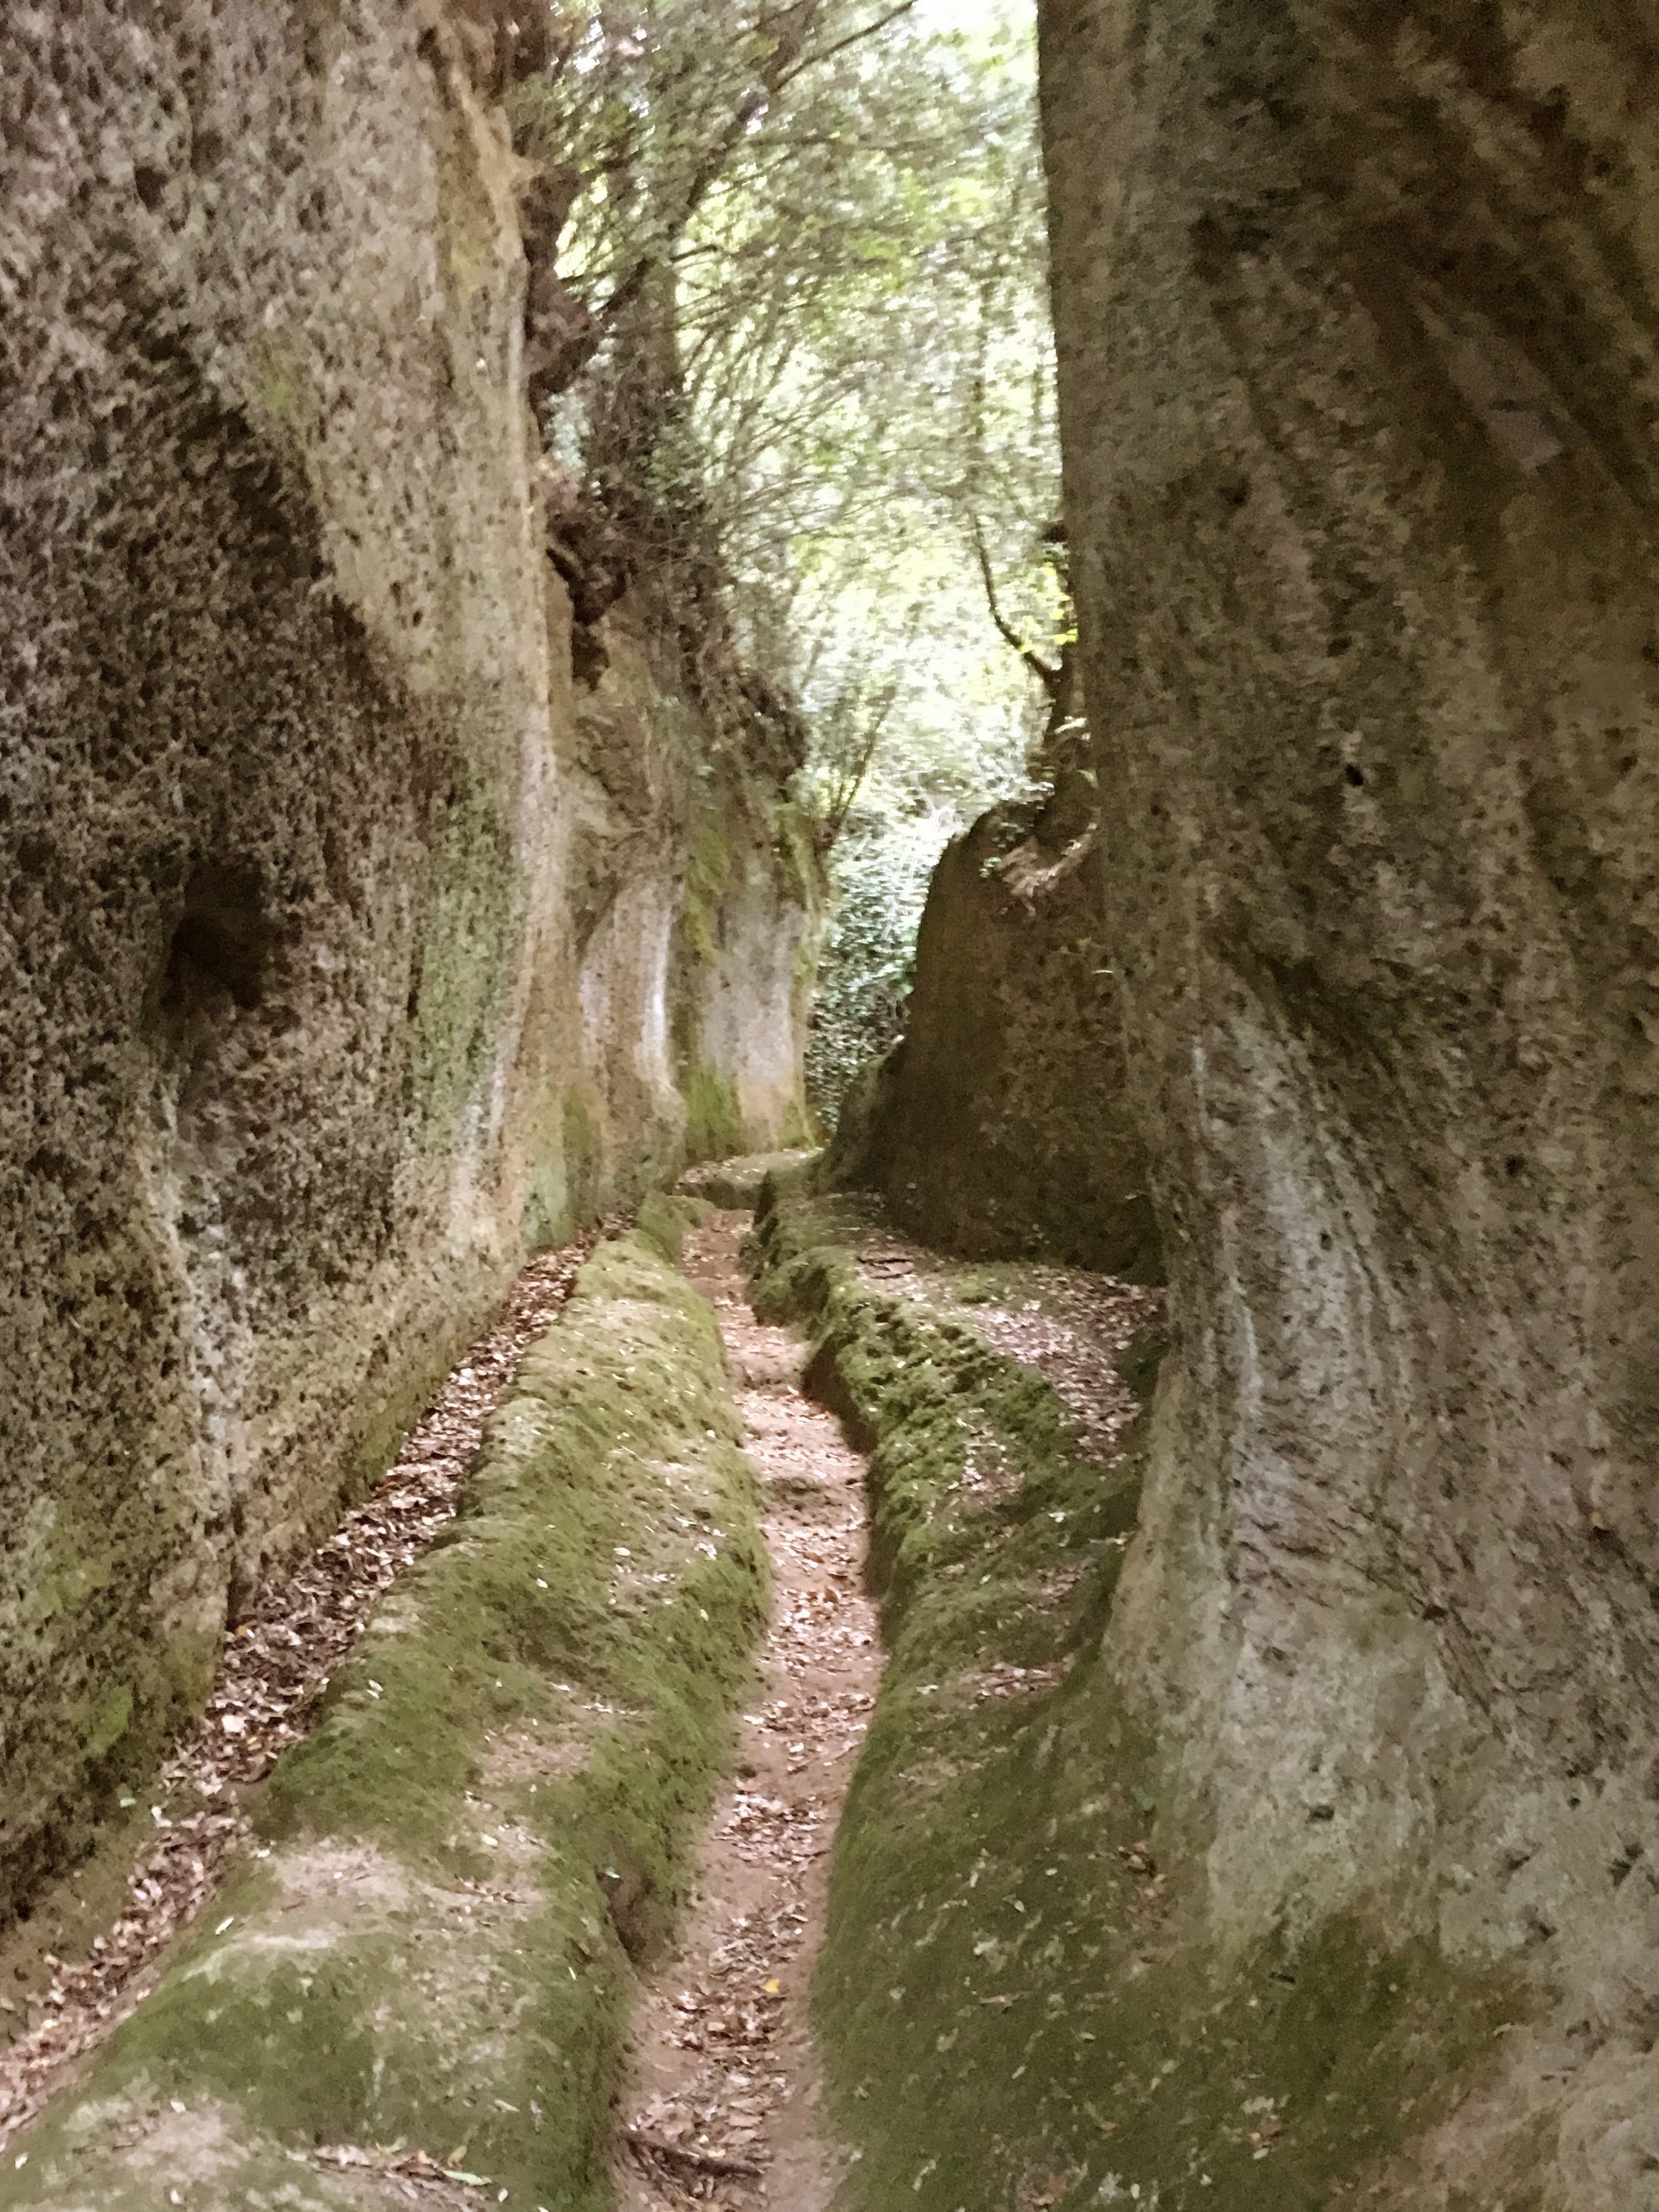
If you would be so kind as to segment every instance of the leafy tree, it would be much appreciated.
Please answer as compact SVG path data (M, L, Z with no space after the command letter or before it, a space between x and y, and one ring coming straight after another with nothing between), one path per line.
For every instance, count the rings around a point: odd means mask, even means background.
M925 0L567 0L538 67L511 94L517 143L540 162L544 179L532 339L550 442L569 471L564 535L579 612L613 598L641 558L690 564L693 597L718 600L746 659L804 707L811 740L802 787L836 854L844 918L828 950L826 990L848 1048L860 991L875 1015L906 970L925 878L945 836L1024 775L1060 686L1068 614L1050 529L1059 502L1030 9L991 3L967 25L935 22Z

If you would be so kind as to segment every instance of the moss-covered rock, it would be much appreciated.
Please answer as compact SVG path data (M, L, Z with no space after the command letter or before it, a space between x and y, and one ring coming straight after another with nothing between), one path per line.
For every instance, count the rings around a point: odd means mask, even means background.
M1449 1966L1431 1944L1391 1936L1389 1899L1231 1953L1215 1946L1191 1907L1206 1838L1160 1825L1162 1760L1115 1696L1101 1650L1139 1499L1142 1437L1108 1470L1078 1453L1064 1410L1042 1380L987 1347L968 1326L867 1288L843 1247L836 1200L780 1201L772 1190L757 1218L758 1298L766 1311L805 1320L814 1332L809 1380L870 1446L878 1571L891 1658L836 1849L829 1937L817 1988L838 2120L860 2151L848 2197L854 2212L985 2212L1137 2203L1168 2212L1299 2212L1362 2198L1343 2195L1443 2112L1520 2008L1509 1977ZM1161 1347L1143 1337L1123 1360L1144 1391Z
M404 2142L553 2212L586 2212L606 2203L606 2136L634 1972L669 1928L722 1762L764 1610L766 1571L718 1333L708 1307L666 1265L694 1205L660 1200L642 1235L605 1245L585 1268L564 1317L528 1355L451 1531L389 1595L331 1686L321 1725L280 1763L257 1805L262 1854L240 1868L149 1998L0 2175L0 2204L104 2212L155 2205L160 2179L195 2203L358 2205L360 2170L319 2164L317 2151Z
M1098 824L1078 805L1075 777L1044 807L1006 801L982 815L939 860L921 920L902 1038L854 1086L842 1106L830 1168L843 1182L880 1188L897 1220L937 1245L981 1257L1047 1254L1146 1282L1162 1280L1163 1261L1144 1152L1127 1105L1119 985L1109 952L1102 910Z
M671 574L648 565L596 630L605 647L573 680L575 813L572 907L580 962L580 996L592 1042L591 1112L602 1148L614 1147L613 1131L645 1127L653 1133L641 1179L672 1175L682 1163L793 1141L806 1121L801 1067L824 884L817 851L775 769L722 715L703 685L711 661L727 665L731 647L711 607L701 605L696 651Z
M802 1150L731 1157L693 1167L680 1179L679 1190L723 1209L753 1212L760 1202L763 1189L769 1177L775 1189L785 1186L811 1170L819 1155Z
M813 858L782 790L790 763L762 747L728 747L694 692L719 594L691 605L669 579L609 620L611 677L576 680L570 600L547 557L547 474L529 400L524 185L462 0L322 0L234 7L205 35L192 9L90 1L0 11L0 195L9 291L0 327L0 511L39 519L0 544L0 1413L7 1504L0 1521L0 1933L78 1858L199 1705L228 1615L324 1534L496 1305L524 1258L678 1172L689 1117L679 1076L708 1069L690 1108L699 1143L772 1143L797 1123ZM683 902L712 957L673 972ZM688 1053L675 1053L677 994L687 1006Z

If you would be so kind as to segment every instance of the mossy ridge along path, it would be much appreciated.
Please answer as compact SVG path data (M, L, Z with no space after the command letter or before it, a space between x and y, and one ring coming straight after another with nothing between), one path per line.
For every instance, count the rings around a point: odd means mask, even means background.
M648 1978L637 2017L635 2061L625 2106L630 2156L619 2193L625 2212L644 2212L690 2202L790 2212L829 2212L843 2166L825 2130L817 2048L809 2015L811 1974L823 1938L830 1846L873 1702L881 1662L875 1611L863 1580L867 1544L863 1461L799 1386L805 1348L795 1332L757 1322L749 1307L738 1255L749 1212L730 1210L687 1237L683 1265L715 1308L739 1389L750 1457L760 1475L775 1588L759 1693L744 1719L736 1778L718 1803L699 1868L698 1899L673 1954ZM737 1200L747 1194L744 1177L722 1171L712 1182Z
M528 1353L447 1535L402 1580L335 1676L320 1726L283 1759L254 1810L265 1854L240 1866L146 2003L7 2157L0 2206L79 2212L149 2212L173 2203L204 2212L338 2212L341 2207L497 2203L597 2212L609 2202L612 2113L637 1960L662 1943L684 1887L690 1856L731 1747L732 1709L748 1688L767 1593L753 1490L712 1314L666 1260L681 1222L660 1201L641 1215L644 1232L604 1245L583 1269L562 1321Z
M1204 1837L1172 1835L1158 1822L1158 1753L1127 1722L1101 1655L1114 1593L1136 1521L1144 1443L1139 1421L1121 1423L1114 1465L1038 1373L987 1344L982 1302L1027 1317L1042 1278L1021 1267L957 1267L890 1235L860 1200L784 1194L775 1184L757 1213L757 1310L812 1328L808 1383L872 1449L873 1547L890 1662L838 1839L817 1999L835 2119L861 2153L844 2190L844 2212L1075 2212L1113 2203L1176 2212L1304 2212L1359 2203L1392 2154L1445 2112L1516 2007L1508 1983L1453 1972L1423 1947L1391 1947L1382 1912L1224 1957L1207 1941L1200 1908ZM1158 1362L1156 1332L1141 1331L1117 1348L1121 1376L1149 1399ZM1500 2191L1510 2212L1531 2200Z
M139 2002L167 1944L208 1904L252 1838L243 1801L284 1751L309 1732L334 1669L361 1633L372 1606L453 1517L489 1419L527 1346L556 1319L600 1231L539 1256L520 1276L492 1327L470 1346L404 1438L386 1474L299 1566L277 1573L224 1633L212 1692L198 1721L182 1735L142 1800L123 1799L131 1818L112 1825L87 1863L69 1871L0 1942L0 2027L19 2024L0 2061L0 2148L41 2108L67 2064L97 2045Z

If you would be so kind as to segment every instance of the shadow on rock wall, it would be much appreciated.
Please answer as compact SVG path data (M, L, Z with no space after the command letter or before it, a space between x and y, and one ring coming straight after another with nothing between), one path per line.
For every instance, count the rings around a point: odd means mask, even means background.
M1179 1934L1211 1945L1218 1975L1257 1941L1312 1948L1348 1912L1462 1969L1524 1974L1539 2026L1507 2033L1456 2117L1418 2140L1404 2110L1365 2203L1651 2207L1659 2092L1656 1796L1659 1241L1654 948L1659 944L1659 489L1651 426L1659 375L1656 54L1635 13L1551 0L1524 9L1174 4L1150 15L1049 0L1043 52L1068 514L1106 836L1109 933L1123 979L1132 1085L1157 1164L1176 1314L1142 1515L1108 1646L1115 1696L1159 1743L1158 1857L1190 1881Z
M1072 793L1041 808L1009 802L991 810L946 849L934 872L921 922L903 1038L860 1083L845 1104L826 1171L833 1181L880 1188L896 1219L931 1242L978 1258L1045 1254L1141 1280L1160 1279L1161 1257L1142 1148L1127 1113L1120 994L1104 945L1098 825Z

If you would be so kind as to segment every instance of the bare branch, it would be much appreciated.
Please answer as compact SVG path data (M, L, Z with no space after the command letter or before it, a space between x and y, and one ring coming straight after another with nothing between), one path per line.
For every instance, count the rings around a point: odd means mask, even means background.
M969 510L969 520L992 621L1000 634L1040 682L1051 701L1058 698L1063 679L1063 669L1043 659L1005 618L999 605L994 574L978 513Z
M774 17L762 17L761 21L781 23L775 43L750 92L739 101L723 130L697 164L672 218L665 227L665 241L647 246L594 313L587 329L562 364L562 377L567 385L588 365L617 322L638 301L654 273L662 267L748 131L795 71L795 64L817 17L819 0L793 0ZM683 73L692 66L689 55L681 64Z
M838 777L821 828L821 842L826 852L838 840L871 769L882 734L905 683L902 661L879 696L876 707L859 741L857 752ZM907 661L921 626L922 606L920 600L913 604L905 632L903 658Z
M901 3L874 21L848 34L830 46L802 58L782 82L786 85L796 76L872 36L914 10L917 0L901 0Z

